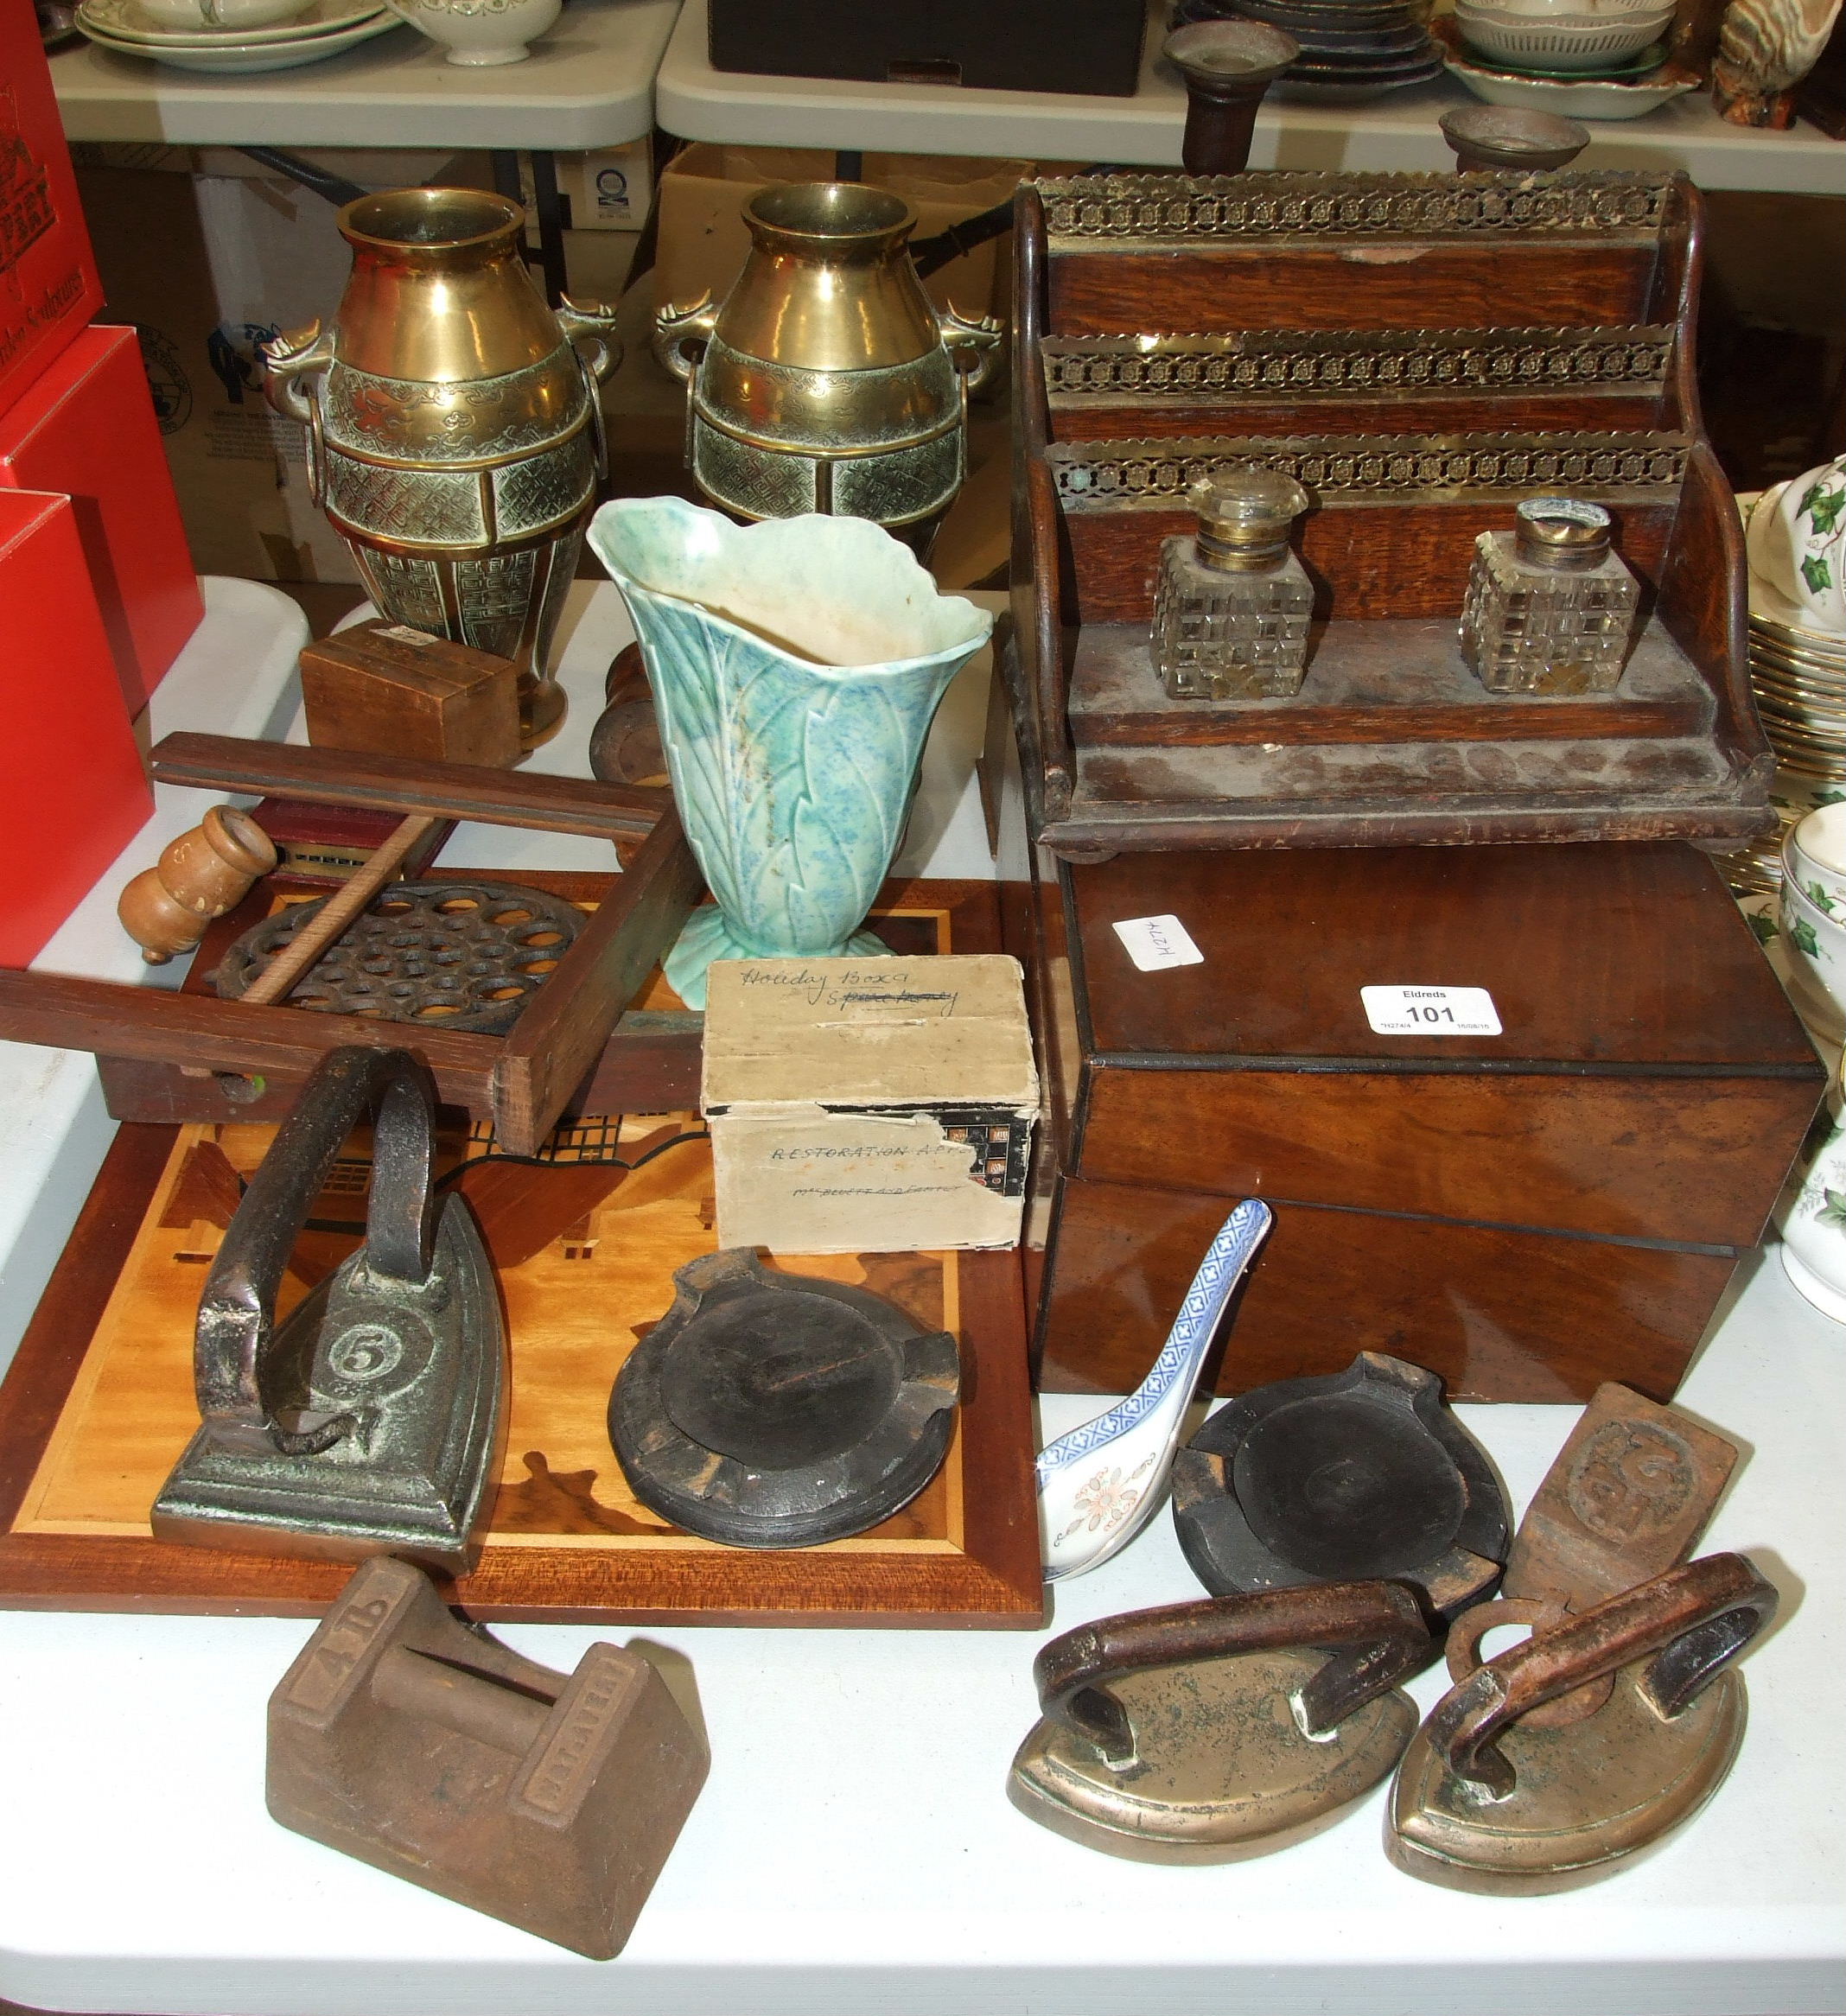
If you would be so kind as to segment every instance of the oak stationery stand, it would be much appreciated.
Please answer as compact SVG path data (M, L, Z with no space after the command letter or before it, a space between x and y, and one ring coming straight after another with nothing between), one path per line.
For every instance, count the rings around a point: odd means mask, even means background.
M1739 842L1768 828L1771 762L1746 685L1742 547L1734 502L1703 430L1693 372L1701 202L1684 175L1567 171L1550 174L1105 175L1024 184L1017 205L1014 648L1005 660L1034 836L1072 862L1136 850L1693 836ZM1255 461L1294 476L1314 499L1299 550L1317 592L1306 683L1295 698L1204 703L1167 696L1149 656L1153 585L1163 540L1193 530L1187 487L1226 464ZM1617 692L1566 699L1488 694L1465 668L1455 635L1478 533L1511 527L1517 501L1559 493L1608 508L1622 558L1640 581L1646 620Z

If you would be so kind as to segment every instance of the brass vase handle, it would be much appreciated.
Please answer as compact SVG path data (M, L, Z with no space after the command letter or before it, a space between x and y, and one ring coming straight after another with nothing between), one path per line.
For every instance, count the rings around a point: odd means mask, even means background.
M657 360L680 382L690 385L697 362L692 347L703 347L714 334L719 309L708 293L690 307L679 309L670 305L657 312L652 344Z
M987 381L998 360L1005 325L991 315L965 316L952 306L938 310L938 321L942 340L963 376L964 392L973 392ZM971 357L972 362L963 370L962 356Z
M1450 1772L1498 1800L1512 1795L1518 1776L1498 1741L1518 1720L1545 1703L1621 1668L1646 1660L1638 1688L1647 1706L1666 1720L1678 1715L1740 1654L1774 1616L1779 1594L1744 1555L1721 1553L1668 1571L1550 1629L1536 1629L1528 1639L1477 1669L1432 1709L1423 1733Z
M1134 1734L1129 1716L1110 1684L1135 1672L1268 1651L1308 1647L1327 1652L1328 1659L1299 1689L1295 1708L1308 1734L1325 1735L1429 1657L1430 1634L1421 1608L1410 1591L1396 1583L1376 1580L1297 1587L1176 1605L1106 1618L1066 1633L1041 1648L1033 1667L1043 1714L1093 1746L1112 1766L1123 1768L1135 1760Z
M325 499L325 466L321 418L317 394L322 377L334 361L334 335L316 320L301 329L283 333L259 347L264 366L262 385L265 398L275 411L302 426L309 435L308 475L312 502L320 506Z
M624 347L615 334L616 309L603 303L579 304L565 295L555 313L562 332L583 359L597 385L604 383L623 360Z

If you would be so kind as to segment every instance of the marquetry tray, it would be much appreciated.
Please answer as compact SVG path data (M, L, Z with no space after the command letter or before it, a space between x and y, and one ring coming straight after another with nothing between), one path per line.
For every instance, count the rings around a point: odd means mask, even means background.
M502 1155L485 1124L444 1135L437 1167L480 1220L501 1286L511 1353L510 1428L488 1542L477 1571L455 1583L452 1599L474 1617L532 1619L1034 1626L1042 1617L1022 1294L1015 1255L985 1253L776 1256L776 1264L867 1287L888 1296L926 1326L954 1330L964 1354L964 1402L945 1467L920 1497L869 1535L787 1553L732 1550L681 1534L633 1500L615 1463L604 1424L609 1390L626 1354L672 1302L673 1269L715 1246L710 1146L695 1113L586 1118L558 1129L537 1162ZM203 1276L240 1191L274 1132L266 1123L122 1127L0 1395L0 1603L19 1606L307 1615L322 1608L350 1572L339 1566L251 1556L154 1542L147 1508L196 1424L191 1362L193 1319ZM369 1166L359 1135L335 1165L292 1260L284 1309L332 1269L360 1238ZM893 936L987 950L994 925L967 885L911 885L885 913Z

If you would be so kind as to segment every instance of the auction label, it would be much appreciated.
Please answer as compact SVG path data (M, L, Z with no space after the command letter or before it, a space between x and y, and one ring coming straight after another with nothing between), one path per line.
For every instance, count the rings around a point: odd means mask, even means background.
M1360 989L1362 1002L1371 1030L1384 1035L1454 1036L1500 1035L1503 1028L1489 991L1474 987L1371 985Z
M1112 926L1135 965L1142 971L1152 971L1203 963L1204 956L1177 917L1170 914L1114 922Z

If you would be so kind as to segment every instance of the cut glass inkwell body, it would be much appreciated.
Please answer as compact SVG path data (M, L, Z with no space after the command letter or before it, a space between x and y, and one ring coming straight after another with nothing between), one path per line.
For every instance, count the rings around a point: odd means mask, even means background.
M1526 499L1517 507L1515 531L1483 531L1478 537L1461 627L1461 651L1470 668L1490 692L1567 696L1614 691L1631 646L1639 598L1636 580L1611 548L1612 518L1602 506L1576 499L1548 497Z
M1168 538L1162 546L1153 630L1154 655L1165 690L1172 698L1221 700L1289 697L1298 692L1304 677L1314 588L1289 544L1290 531L1310 501L1300 484L1280 472L1250 467L1194 485L1187 499L1199 516L1196 536Z

